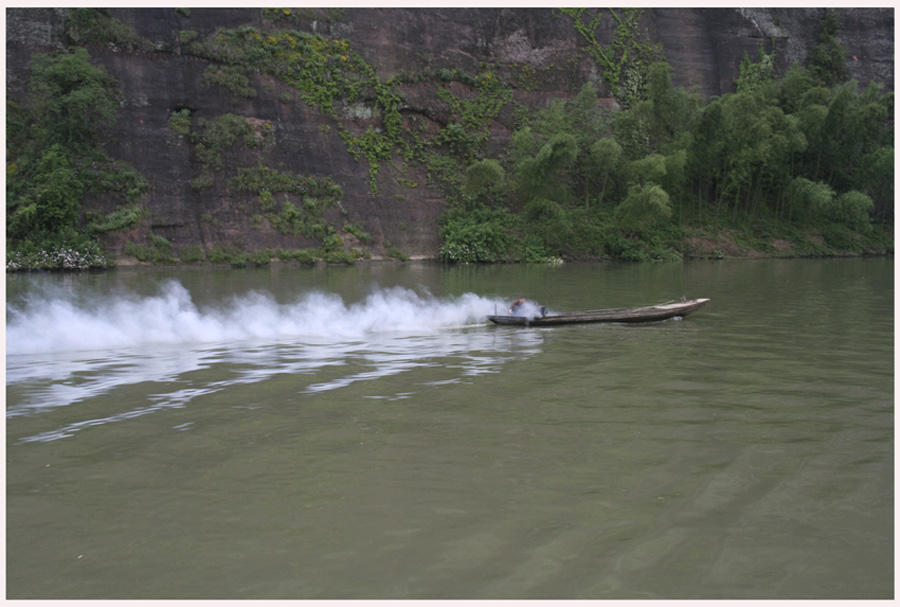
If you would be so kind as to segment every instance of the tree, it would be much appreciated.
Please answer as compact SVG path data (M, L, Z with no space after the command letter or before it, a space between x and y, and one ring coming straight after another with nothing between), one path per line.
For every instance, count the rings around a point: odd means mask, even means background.
M88 193L117 193L132 203L150 186L138 172L119 165L100 146L103 130L113 124L121 101L117 83L102 70L92 65L87 51L82 48L73 51L34 55L31 62L32 75L29 81L29 103L7 114L7 129L16 131L8 143L8 153L6 201L8 250L45 246L98 248L79 227L84 199ZM136 218L140 215L132 212L130 216Z
M606 196L608 189L613 190L621 180L622 148L613 138L603 137L594 142L590 148L590 157L594 171L598 178L600 185L600 190L597 201L602 204ZM588 201L586 196L585 205L587 209Z
M845 63L845 56L843 47L836 37L838 29L837 17L833 11L827 11L821 25L818 41L811 50L808 57L808 64L811 74L828 88L846 80L848 74Z
M91 65L87 49L79 48L70 53L40 54L34 56L31 63L33 75L30 81L30 93L38 128L43 129L45 144L59 143L66 147L84 148L94 145L101 129L113 125L120 101L119 90L115 81L102 70Z
M657 226L671 217L672 210L669 204L670 197L659 185L651 183L631 186L625 199L616 207L614 216L620 229L639 234Z
M892 145L882 145L866 154L860 159L859 168L853 173L853 188L868 194L873 200L875 213L881 217L883 221L892 219L894 184L894 149Z
M483 159L472 164L466 169L464 193L472 203L485 202L504 185L505 177L505 172L501 166L496 160L488 159Z
M563 173L576 158L579 150L575 137L570 134L560 134L553 137L539 149L536 155L524 159L518 166L520 185L524 192L527 200L543 197L562 202L571 198L571 189Z
M739 77L735 83L737 92L751 92L765 86L771 86L775 76L775 54L766 54L762 46L759 46L759 62L755 63L750 60L749 56L746 51L739 67Z
M639 160L630 163L629 168L630 181L634 184L642 185L648 183L652 183L658 185L662 185L666 175L666 157L660 154L650 154Z
M8 236L14 239L24 238L30 235L69 231L76 225L79 216L81 200L86 188L73 166L72 158L62 148L59 144L54 144L41 155L33 172L34 178L24 195L8 200Z
M689 147L692 133L700 116L700 98L681 89L673 87L670 80L668 63L656 62L651 65L648 71L647 84L645 98L630 109L623 110L617 114L612 124L613 132L625 151L626 156L633 160L654 153L665 153L674 149Z

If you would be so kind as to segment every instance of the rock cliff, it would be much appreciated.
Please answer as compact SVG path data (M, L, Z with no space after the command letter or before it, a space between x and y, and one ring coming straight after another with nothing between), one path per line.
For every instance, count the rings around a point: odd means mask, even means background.
M249 26L265 33L289 28L347 41L384 82L395 76L454 70L472 74L489 68L512 87L512 96L490 125L492 151L499 152L513 130L515 105L540 106L553 97L571 97L586 82L593 81L609 106L615 104L585 41L555 8L438 8L295 9L290 22L276 21L259 9L210 9L114 8L108 13L146 42L135 46L85 43L93 60L120 83L126 100L106 146L112 156L126 160L151 181L151 190L143 202L149 217L131 232L107 235L105 244L118 253L127 241L143 242L150 230L178 247L199 243L206 249L225 243L251 250L262 248L298 248L315 245L313 237L280 232L254 212L257 197L228 185L235 168L262 165L290 174L332 179L343 190L339 205L329 210L331 221L357 225L371 237L363 241L345 231L340 234L347 244L379 257L391 248L413 258L435 258L439 245L437 222L446 199L418 163L384 163L372 188L368 161L351 156L337 122L352 136L361 136L371 127L380 128L380 117L363 101L341 107L337 120L304 102L293 88L265 72L249 74L253 95L238 95L203 76L212 62L193 52L191 42L213 36L219 29ZM760 46L774 51L779 67L803 61L817 37L824 9L713 9L660 8L644 10L640 29L661 48L671 68L673 84L695 90L705 98L731 92L744 53L755 59ZM893 8L836 9L849 75L864 84L874 80L893 90ZM64 28L67 9L7 8L7 89L10 100L25 100L30 55L71 45ZM195 187L203 168L194 144L170 126L172 113L187 109L194 124L226 114L244 117L266 143L255 150L236 144L226 151L225 166L207 187ZM436 91L442 86L460 97L474 94L466 84L455 80L444 83L407 77L397 80L396 89L403 99L401 115L429 133L446 126L449 116ZM596 31L598 40L607 45L614 37L615 20L607 19ZM90 203L100 210L111 211L115 201L99 199Z

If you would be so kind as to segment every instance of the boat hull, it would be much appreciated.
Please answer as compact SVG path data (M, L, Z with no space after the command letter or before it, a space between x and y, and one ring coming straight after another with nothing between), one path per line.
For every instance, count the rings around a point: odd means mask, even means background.
M488 316L489 321L499 325L512 325L533 327L593 323L634 323L653 322L667 320L676 317L683 317L695 311L707 303L709 298L691 300L683 302L670 303L638 308L617 308L594 310L545 316L541 318L530 318L518 316Z

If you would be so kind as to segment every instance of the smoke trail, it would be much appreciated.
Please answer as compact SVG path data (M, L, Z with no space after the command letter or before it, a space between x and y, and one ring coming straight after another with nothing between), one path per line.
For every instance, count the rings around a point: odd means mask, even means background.
M269 294L252 293L238 297L222 305L202 309L193 302L188 291L177 280L164 284L159 295L142 298L118 295L104 299L73 301L69 298L43 295L17 307L7 306L7 355L138 347L159 344L195 344L229 342L251 339L282 341L289 339L342 340L363 338L373 333L400 332L419 333L482 323L500 302L469 293L456 298L442 299L420 295L408 289L396 288L373 291L365 300L348 305L337 294L309 293L290 304L280 304Z

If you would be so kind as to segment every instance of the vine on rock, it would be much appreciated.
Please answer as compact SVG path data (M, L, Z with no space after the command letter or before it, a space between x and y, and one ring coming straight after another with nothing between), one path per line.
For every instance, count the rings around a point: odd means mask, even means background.
M607 9L608 13L616 22L612 41L607 47L599 42L596 33L602 22L605 15L601 12L593 13L587 8L559 8L561 13L573 19L573 27L588 43L588 48L597 64L602 68L602 77L609 87L614 97L627 107L642 99L645 86L646 73L650 64L663 59L663 52L660 46L645 40L645 32L640 30L640 23L644 10L636 8L626 8L619 11Z

